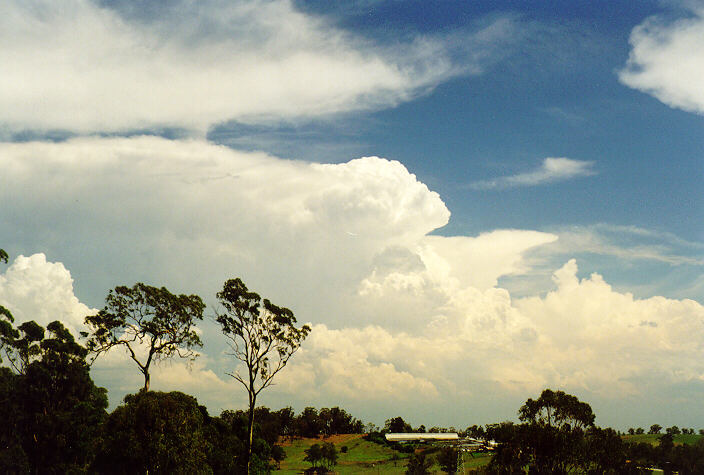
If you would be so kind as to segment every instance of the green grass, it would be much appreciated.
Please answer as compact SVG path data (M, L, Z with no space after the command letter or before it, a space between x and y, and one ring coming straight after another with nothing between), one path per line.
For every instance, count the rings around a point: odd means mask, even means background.
M405 468L409 454L396 452L388 447L366 441L359 435L335 435L328 439L301 439L283 444L286 452L286 458L281 464L281 469L273 473L285 475L299 474L310 467L309 463L303 461L305 455L304 451L314 444L325 441L334 443L338 451L338 463L334 468L335 472L341 474L405 474ZM464 462L467 470L485 465L489 462L491 454L476 453L473 457L469 454L465 454ZM432 473L442 473L437 464L430 469ZM341 453L341 446L348 446L348 453ZM394 453L399 459L394 460Z
M623 440L630 443L648 443L652 445L659 445L659 438L664 434L640 434L638 435L624 435ZM674 444L690 445L694 444L704 436L697 434L678 434L673 437Z
M389 448L364 440L361 435L348 435L346 436L333 436L328 439L299 439L290 444L283 444L286 452L286 458L281 465L281 470L274 473L289 474L298 474L310 467L310 463L304 462L305 452L311 445L325 441L329 441L334 443L338 451L338 463L334 470L341 474L368 473L404 473L406 462L408 454L400 454ZM348 446L348 453L341 453L341 446ZM394 454L398 454L399 460L393 461Z

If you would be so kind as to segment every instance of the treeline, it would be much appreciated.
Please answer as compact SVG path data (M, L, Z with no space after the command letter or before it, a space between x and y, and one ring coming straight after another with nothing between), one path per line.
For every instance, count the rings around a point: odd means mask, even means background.
M647 468L656 467L671 473L675 471L683 475L704 473L704 437L692 445L674 444L675 427L660 436L657 446L644 442L634 443L624 439L620 433L610 428L601 428L594 425L595 416L589 404L579 401L576 397L563 392L545 389L537 400L528 399L518 412L520 423L506 422L488 425L484 427L473 426L466 429L469 436L497 441L498 445L489 465L480 471L487 473L523 473L526 468L530 473L549 474L583 473L588 474L644 474ZM659 434L662 427L655 423L650 429L651 434Z
M26 322L18 327L13 341L4 340L3 354L11 367L0 368L0 473L16 474L103 473L123 474L146 473L156 474L177 473L246 473L247 447L249 419L247 410L225 411L214 417L193 397L180 392L142 391L125 396L123 403L111 413L107 412L107 391L95 385L91 378L86 360L88 352L60 322L53 322L45 329L34 322ZM285 458L285 452L277 443L281 437L323 437L336 433L361 433L364 427L362 422L338 407L317 409L309 406L297 415L290 406L276 411L258 406L256 412L249 473L267 473Z

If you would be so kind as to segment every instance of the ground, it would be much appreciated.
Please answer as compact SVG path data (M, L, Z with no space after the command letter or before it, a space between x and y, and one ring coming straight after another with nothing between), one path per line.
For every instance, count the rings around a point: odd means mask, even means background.
M388 447L363 440L363 434L345 434L343 435L334 435L324 439L298 439L292 442L287 440L282 443L288 457L281 463L281 470L273 472L279 474L299 474L310 467L309 463L303 461L305 450L315 443L326 442L334 443L339 455L338 463L335 467L335 472L341 474L403 474L409 454L398 453ZM467 453L464 464L467 469L485 465L491 459L489 454L474 454L474 458ZM442 473L438 465L431 470L435 473ZM342 446L347 446L347 453L341 453ZM397 460L393 460L394 454L398 456Z

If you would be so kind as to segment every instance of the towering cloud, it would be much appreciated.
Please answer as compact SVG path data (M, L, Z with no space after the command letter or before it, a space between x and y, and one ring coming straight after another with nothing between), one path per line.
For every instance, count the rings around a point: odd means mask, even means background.
M151 137L128 138L81 138L62 143L5 144L0 146L0 200L11 205L0 209L8 249L52 247L45 252L59 257L72 271L40 254L17 258L0 278L0 303L12 309L20 320L61 318L77 329L90 308L75 298L70 275L77 276L86 294L103 296L110 287L141 280L177 291L199 292L208 303L226 278L239 276L273 302L291 307L301 321L311 321L314 330L281 378L266 404L342 404L349 408L362 407L372 418L394 409L423 407L433 414L452 404L454 414L483 403L487 394L520 400L549 384L592 396L597 401L651 396L676 385L692 385L703 378L704 307L695 301L656 297L641 299L614 289L597 273L581 279L574 259L554 272L553 288L517 299L501 285L501 278L532 270L528 252L554 245L558 235L528 230L498 230L475 236L444 237L428 234L447 223L450 215L442 200L399 163L371 156L331 166L290 161L258 153L242 153L197 140L173 141ZM239 392L224 375L234 364L226 355L216 327L203 322L204 354L191 370L177 363L154 372L155 388L186 388L214 408L232 407L241 401ZM111 386L115 399L140 385L126 358L116 355L95 366L98 381ZM486 410L485 417L506 417ZM99 298L89 305L102 306Z

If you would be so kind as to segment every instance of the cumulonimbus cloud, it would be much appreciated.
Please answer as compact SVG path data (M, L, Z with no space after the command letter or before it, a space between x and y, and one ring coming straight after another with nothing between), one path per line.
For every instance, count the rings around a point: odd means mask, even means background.
M325 165L280 159L261 153L240 152L198 140L173 141L155 137L109 138L85 137L58 143L37 142L0 145L0 201L8 204L0 209L0 243L14 255L18 249L44 249L47 256L18 257L0 278L0 302L22 319L61 318L78 326L91 306L99 308L109 287L142 281L178 292L198 293L209 303L226 277L241 276L253 290L293 309L300 321L314 323L313 333L279 380L269 404L320 405L339 404L378 413L423 406L429 413L451 404L459 410L484 403L482 394L502 394L525 400L547 385L582 391L607 400L696 381L704 374L701 349L703 306L692 299L639 298L613 288L598 274L580 279L576 262L570 261L555 272L554 289L517 297L501 286L501 277L531 271L526 252L555 245L558 234L526 230L497 230L474 237L428 235L449 221L449 211L439 197L398 162L372 157ZM176 389L184 385L215 409L237 404L240 395L223 374L235 364L223 356L224 346L216 328L203 321L204 357L189 372L181 363L155 370L154 387ZM116 399L140 386L127 359L100 360L94 376ZM89 302L77 299L71 282L74 277ZM118 373L123 384L111 382Z
M470 188L479 190L534 186L573 179L577 177L595 175L596 173L593 167L594 161L588 161L578 160L562 157L549 157L544 159L541 166L536 170L509 176L505 176L493 179L478 181L470 184Z
M704 115L704 89L701 82L704 74L704 8L700 7L692 12L690 18L683 18L676 21L668 21L658 17L652 17L633 29L630 39L631 50L627 64L619 73L619 79L623 84L651 95L669 106Z
M298 11L289 0L224 2L218 0L170 2L157 8L157 15L134 15L91 0L67 0L59 3L47 0L10 0L0 3L0 63L4 68L0 80L0 124L11 130L64 130L78 133L135 130L166 127L203 131L210 125L231 119L251 123L314 117L334 113L397 105L429 90L442 81L457 74L479 71L494 44L510 36L511 22L500 20L463 35L461 59L451 51L455 46L441 38L419 37L404 44L378 45L340 29L325 20Z

